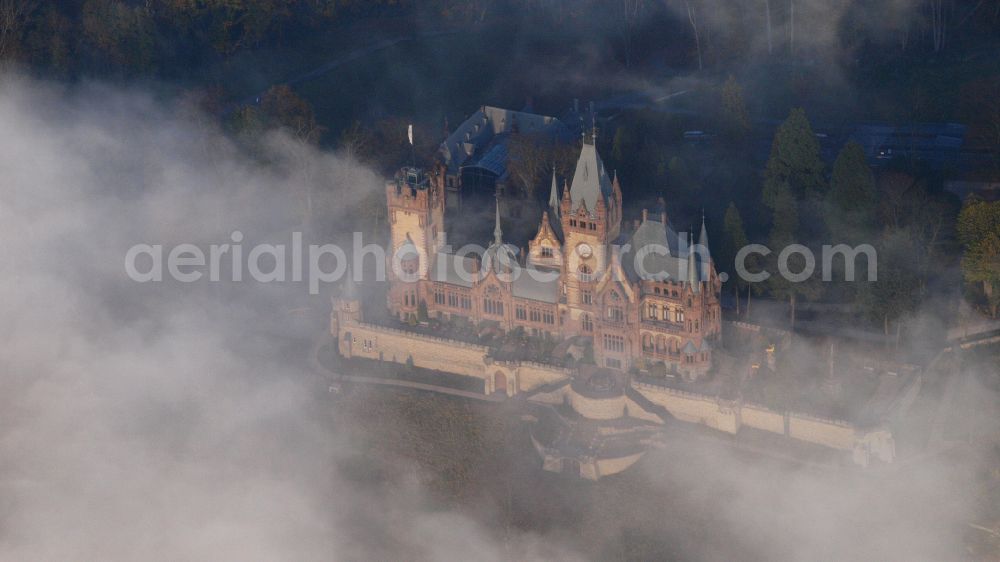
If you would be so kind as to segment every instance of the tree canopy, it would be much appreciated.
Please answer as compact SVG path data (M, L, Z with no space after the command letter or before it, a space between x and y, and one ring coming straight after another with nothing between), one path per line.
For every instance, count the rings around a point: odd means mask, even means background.
M788 118L779 126L773 141L770 156L766 164L763 195L765 204L773 210L779 203L777 199L784 183L795 196L809 196L823 193L826 189L823 175L824 165L820 157L820 147L804 110L799 107L791 110Z
M980 284L991 316L995 318L1000 310L1000 202L986 202L979 200L972 200L963 207L958 220L958 233L960 241L964 244L966 249L962 262L963 276L967 282Z
M830 190L827 196L827 226L838 242L856 243L870 240L874 230L874 224L876 204L876 191L874 177L868 164L862 147L854 141L849 141L841 150L834 164L830 184Z

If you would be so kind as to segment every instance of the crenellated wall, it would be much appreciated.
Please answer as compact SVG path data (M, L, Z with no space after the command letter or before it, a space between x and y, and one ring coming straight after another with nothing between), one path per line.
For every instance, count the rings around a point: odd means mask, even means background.
M741 423L746 426L774 433L782 434L786 431L784 426L785 420L784 415L766 408L752 404L744 404L740 411Z
M606 398L591 398L578 393L574 391L570 388L568 394L573 410L585 418L595 420L609 420L622 418L626 409L627 400L624 394Z
M543 385L555 383L570 378L570 372L562 368L531 362L494 362L488 355L489 349L485 346L419 334L397 329L355 321L342 317L331 325L332 335L337 338L339 352L345 357L357 357L405 364L409 359L417 367L443 371L483 379L487 395L500 390L501 378L504 392L509 395L531 391Z
M356 321L342 313L336 315L330 330L337 339L340 353L345 356L406 363L409 359L418 367L443 371L483 379L486 394L502 391L511 396L540 389L569 379L573 376L569 370L531 362L494 362L488 355L488 347L430 336ZM892 433L883 428L862 429L841 420L823 419L795 412L781 413L756 404L748 404L632 380L631 387L652 404L663 408L678 420L700 424L734 435L744 426L839 450L851 451L856 464L867 465L873 457L889 463L896 457ZM566 400L584 417L601 420L616 419L624 415L656 422L660 418L647 403L646 408L627 395L605 398L590 398L574 391L570 384L535 394L531 399L537 402L556 404ZM608 467L599 471L605 473L613 468Z
M632 381L633 387L650 401L666 409L671 415L680 420L704 425L727 433L736 434L744 425L802 441L840 450L851 451L855 463L866 466L873 457L885 462L892 462L895 457L894 441L890 432L883 428L862 429L844 421L819 418L796 412L779 413L758 405L740 403L682 391L662 386Z

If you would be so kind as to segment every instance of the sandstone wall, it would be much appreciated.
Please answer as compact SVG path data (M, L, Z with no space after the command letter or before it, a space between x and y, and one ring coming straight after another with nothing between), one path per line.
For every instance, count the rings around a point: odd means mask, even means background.
M850 450L854 448L856 431L854 427L844 422L814 418L800 414L791 414L789 418L789 436L800 440L842 450Z
M593 399L582 395L574 391L570 387L569 394L572 408L579 414L585 418L596 420L607 420L621 418L624 413L627 401L625 395L609 398Z
M569 376L569 371L559 368L533 363L529 363L525 362L520 364L517 369L519 387L519 391L524 392L528 392L535 389L540 386L547 384L555 383L565 379Z
M384 327L360 323L350 323L343 326L339 337L341 354L348 356L405 363L411 356L414 366L481 378L486 378L484 358L487 352L487 347L415 334ZM344 337L349 334L351 342L344 341Z
M652 402L665 408L674 417L683 421L702 424L729 433L736 433L738 429L736 414L732 408L724 407L714 398L653 385L633 382L633 386Z
M788 413L787 433L785 426L785 415L758 405L745 405L659 386L633 382L633 387L652 402L663 407L678 420L702 424L712 428L734 434L744 425L807 442L840 450L851 451L856 463L866 465L873 456L884 462L892 462L895 457L894 441L890 432L879 428L863 431L844 421L818 418L799 413Z
M339 334L333 334L337 339L340 353L345 356L387 361L405 364L410 357L415 366L483 379L487 395L496 391L495 373L502 373L506 380L507 394L513 395L519 392L528 392L546 384L555 383L568 378L571 374L566 369L530 362L493 362L487 357L488 347L444 339L376 325L344 320L339 328Z
M621 472L635 464L642 456L645 452L635 453L635 454L623 457L611 459L599 459L595 460L596 470L597 477L607 476Z
M765 408L761 406L751 405L743 405L741 412L741 421L743 425L770 432L780 434L784 434L784 416L780 413Z

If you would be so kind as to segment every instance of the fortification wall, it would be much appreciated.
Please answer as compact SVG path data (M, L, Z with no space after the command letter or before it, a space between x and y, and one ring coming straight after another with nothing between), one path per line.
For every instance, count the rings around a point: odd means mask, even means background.
M530 362L525 362L520 364L517 368L519 387L519 391L524 392L529 392L543 385L555 383L565 379L570 376L569 370Z
M718 430L734 434L738 431L737 415L734 409L723 405L714 398L706 396L648 384L634 382L633 386L652 402L665 408L671 415L680 420L692 423L699 423Z
M851 425L844 422L814 418L800 414L790 414L789 419L789 436L800 440L842 450L852 450L856 441L856 429Z
M625 395L607 398L593 399L580 394L570 388L569 393L572 408L579 414L585 418L596 420L609 420L623 417L627 401Z
M345 320L339 328L339 334L333 334L337 339L340 353L345 356L387 361L404 364L411 358L415 366L483 379L487 395L496 391L496 373L502 373L506 381L506 391L509 395L533 390L543 385L555 383L568 378L570 374L569 370L532 362L493 362L488 356L488 347L409 332L377 325Z
M344 325L338 338L341 354L345 356L406 363L408 358L412 358L413 364L418 367L439 370L479 378L486 378L484 358L487 352L487 347L420 335L375 325L360 323L349 323ZM343 339L349 335L350 341Z
M785 414L770 410L762 406L736 403L656 385L633 382L633 387L650 401L663 407L678 420L701 424L734 435L744 425L806 442L840 450L851 451L856 464L867 465L871 458L877 458L884 462L892 462L895 457L894 441L890 432L879 428L863 431L844 421L819 418L799 413L788 413L787 418L787 432Z
M600 477L612 475L621 472L635 464L642 456L645 452L640 452L632 455L610 459L595 459L597 477Z
M784 434L784 416L780 413L765 408L761 406L744 404L741 410L741 421L743 425L770 432L780 434Z

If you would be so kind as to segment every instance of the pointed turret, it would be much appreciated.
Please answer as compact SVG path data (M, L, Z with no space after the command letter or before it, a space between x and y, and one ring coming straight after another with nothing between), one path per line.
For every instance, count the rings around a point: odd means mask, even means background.
M695 245L692 239L689 243L687 263L687 281L693 292L697 293L699 290L697 263L695 253Z
M560 215L560 199L558 193L558 189L555 170L553 168L551 188L549 200L548 202L549 208L552 212L553 216L558 219Z
M702 221L698 244L703 247L703 251L705 252L705 257L708 258L709 256L709 246L705 220L704 209L702 212Z
M514 247L503 243L500 219L499 198L496 206L495 219L494 240L483 254L484 272L488 269L492 269L498 273L503 272L510 272L516 261L516 255L512 252Z
M341 290L340 297L342 301L359 301L359 291L353 276L353 275L349 264L346 270L345 277Z
M494 244L498 246L502 245L502 232L500 218L499 199L498 197L496 204L495 219L494 240Z
M572 201L573 212L583 204L589 209L594 209L598 199L607 198L612 194L612 182L607 173L596 147L593 143L586 142L581 146L581 150L570 187L570 197Z

